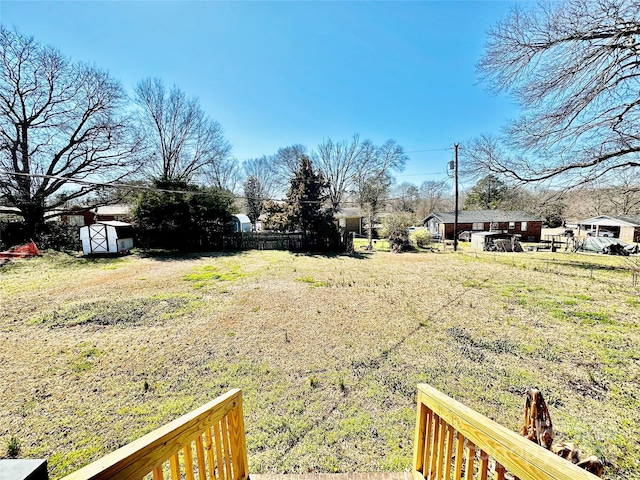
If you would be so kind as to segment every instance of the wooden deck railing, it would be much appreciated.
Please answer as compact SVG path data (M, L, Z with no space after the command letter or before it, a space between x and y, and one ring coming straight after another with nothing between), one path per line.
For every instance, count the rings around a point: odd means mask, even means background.
M419 384L418 390L417 415L413 467L413 480L456 480L486 479L504 480L507 472L521 480L592 480L598 478L532 442L474 411L426 384Z
M175 480L248 480L248 468L242 406L242 391L234 389L199 408L167 424L64 478L63 480L132 479L154 478L152 480L161 480L166 477Z

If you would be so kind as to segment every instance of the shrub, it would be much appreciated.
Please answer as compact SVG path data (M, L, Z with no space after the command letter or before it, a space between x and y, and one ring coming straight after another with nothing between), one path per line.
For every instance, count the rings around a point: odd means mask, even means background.
M38 234L35 238L30 237L27 226L24 222L0 222L0 249L2 250L34 241L40 249L51 249L61 251L77 251L81 249L81 245L78 228L56 220L45 222L43 231Z
M411 239L416 246L420 248L428 248L431 241L431 236L425 228L421 230L417 230L411 235Z
M20 446L18 441L16 437L13 436L8 440L7 445L7 457L10 458L14 458L18 457L20 450Z

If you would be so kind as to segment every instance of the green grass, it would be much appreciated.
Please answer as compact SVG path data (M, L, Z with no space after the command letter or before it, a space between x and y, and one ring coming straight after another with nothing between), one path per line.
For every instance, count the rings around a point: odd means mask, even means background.
M599 453L607 463L604 478L640 478L639 423L640 312L637 292L619 259L559 254L481 255L464 248L459 252L396 255L378 251L362 256L317 256L279 252L156 256L90 260L57 254L0 266L0 336L2 407L1 443L19 442L21 457L48 457L51 478L58 478L193 409L233 387L242 387L251 473L361 472L406 470L410 466L414 426L416 383L426 382L515 431L520 431L525 389L535 385L545 394L559 440L577 442L586 453Z

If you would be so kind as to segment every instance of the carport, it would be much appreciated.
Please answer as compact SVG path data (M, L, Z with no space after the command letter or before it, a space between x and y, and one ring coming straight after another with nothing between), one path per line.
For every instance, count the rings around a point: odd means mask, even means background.
M611 231L614 237L629 243L636 243L640 242L640 218L628 216L617 216L602 215L582 220L578 222L578 235L583 235L590 229L596 230L596 237L599 236L600 229Z

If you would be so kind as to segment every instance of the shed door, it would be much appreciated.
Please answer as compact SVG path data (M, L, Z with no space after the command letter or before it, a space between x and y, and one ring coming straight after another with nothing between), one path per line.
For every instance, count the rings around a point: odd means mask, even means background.
M107 229L105 225L95 224L89 226L89 235L90 253L105 253L109 251L108 246Z

